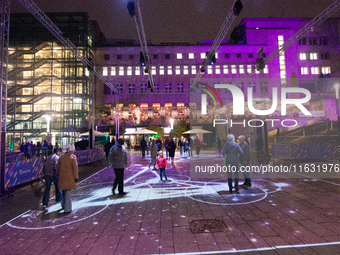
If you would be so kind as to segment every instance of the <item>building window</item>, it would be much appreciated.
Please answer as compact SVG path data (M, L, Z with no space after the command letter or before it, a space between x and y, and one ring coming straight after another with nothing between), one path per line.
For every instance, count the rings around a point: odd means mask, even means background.
M215 74L221 74L220 67L221 66L217 65L215 67Z
M300 53L299 57L301 61L302 60L306 60L306 53Z
M265 65L264 70L263 68L263 73L268 74L269 70L268 72L268 65Z
M153 59L158 59L158 54L153 54ZM170 59L170 56L169 57Z
M207 67L207 72L208 74L212 74L212 67L213 66L209 65Z
M317 45L317 42L316 38L309 38L309 44L312 45Z
M142 111L145 110L143 111L148 110L148 103L142 103L140 104L140 108Z
M268 83L266 82L261 82L261 92L267 92L268 90Z
M177 53L177 59L182 59L182 53Z
M256 83L257 82L253 81L249 83L249 87L252 87L254 93L255 91L256 93Z
M167 93L171 93L171 83L166 83L165 88L165 92Z
M252 71L252 66L251 65L247 65L247 73L251 73Z
M305 42L307 42L306 38L303 38L299 39L299 45L306 45L307 43ZM283 37L283 36L282 35L282 37Z
M223 65L223 74L228 74L228 65Z
M136 66L135 69L135 75L140 75L140 66Z
M324 67L322 67L322 73L325 74L331 73L331 68L328 66Z
M177 83L177 93L183 93L184 91L184 87L183 83Z
M170 59L170 54L165 54L165 59Z
M236 74L237 73L236 66L237 65L231 65L231 72L232 74Z
M124 66L120 66L119 69L119 75L122 76L124 75Z
M325 60L329 59L329 53L321 53L320 56L321 54L321 59L325 59Z
M325 38L321 38L320 41L320 45L328 45L328 39Z
M160 103L154 103L152 104L153 110L160 110Z
M116 67L111 67L111 76L116 76Z
M107 67L103 67L103 76L107 76L108 74L108 68Z
M201 58L201 59L205 59L206 55L206 53L202 53L200 54Z
M285 62L286 64L285 57L285 53L284 51L279 53L279 57L280 73L281 86L287 85L286 84L286 67ZM284 43L284 36L282 35L278 35L278 46L281 47ZM303 39L305 39L304 37Z
M230 58L230 53L225 53L225 58Z
M243 65L239 65L239 72L240 74L244 74L244 66Z
M152 75L156 75L156 66L152 66L151 69L151 73Z
M191 66L191 72L192 74L196 74L196 66L192 65L194 66Z
M134 59L134 55L129 55L129 59L132 60L130 59Z
M148 85L144 83L142 84L141 85L141 93L146 93L147 91Z
M248 57L251 58L253 58L253 53L249 53Z
M160 88L159 84L154 84L154 91L155 93L159 93Z
M308 75L308 67L301 67L301 74L304 75Z
M135 93L135 84L129 84L129 93L131 94Z
M119 60L122 59L122 55L117 55L117 59Z
M241 53L237 53L237 58L241 58L242 56L242 54Z
M117 90L118 89L120 94L123 93L123 86L124 85L120 84L117 86Z
M160 66L159 69L159 73L160 75L164 75L164 66Z
M311 67L311 74L313 74L318 75L319 73L319 67Z
M194 53L189 53L188 57L190 58L188 59L194 59Z
M188 66L183 66L183 73L184 75L188 75Z
M172 66L167 66L167 73L168 75L172 75Z
M317 60L318 58L318 53L310 53L310 60Z
M180 66L176 66L175 70L175 74L178 75L180 75Z
M127 75L131 76L132 74L132 66L128 66L127 69Z
M109 54L105 54L104 56L104 60L110 60L110 55Z

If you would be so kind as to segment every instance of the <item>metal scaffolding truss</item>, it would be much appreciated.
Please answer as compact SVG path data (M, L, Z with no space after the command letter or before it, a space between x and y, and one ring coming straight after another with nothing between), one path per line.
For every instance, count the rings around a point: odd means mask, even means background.
M319 25L332 15L337 11L340 9L340 1L336 0L311 21L308 23L296 33L288 39L285 43L278 47L278 49L273 52L269 55L263 61L263 66L264 66L277 57L305 35L309 33L309 32L313 32L313 29ZM242 83L257 71L253 70L252 71L246 74L235 82L234 85L237 85Z
M147 47L147 43L145 35L141 12L139 0L135 0L136 6L134 6L134 15L133 15L137 29L138 34L142 50L142 52L145 62L145 70L143 71L147 72L147 73L151 88L150 87L151 91L154 91L154 83L153 79L152 74L150 59Z
M216 52L222 41L225 37L236 17L234 13L234 7L237 0L234 0L234 1L230 10L224 22L223 23L221 28L213 43L211 48L207 54L202 65L203 69L205 71L206 67L212 59ZM193 81L191 85L192 88L195 89L199 80L204 73L204 71L203 72L201 67L200 69Z

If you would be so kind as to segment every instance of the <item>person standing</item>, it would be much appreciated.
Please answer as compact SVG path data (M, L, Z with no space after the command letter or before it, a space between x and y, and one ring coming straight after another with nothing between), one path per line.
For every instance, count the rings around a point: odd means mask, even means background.
M187 137L184 143L184 157L186 157L186 158L190 156L190 151L189 153L190 149L190 145L189 140Z
M108 160L108 156L111 148L112 146L111 147L111 142L108 140L104 146L105 156L106 154L106 160Z
M222 143L220 138L218 136L217 138L217 146L219 154L220 155L222 155Z
M162 150L158 152L159 156L157 159L156 167L157 166L159 168L160 182L163 182L163 177L162 179L163 173L165 178L165 183L167 180L167 176L165 170L168 166L167 161L167 159L163 157L163 152Z
M157 148L157 151L160 151L162 148L162 142L158 137L156 144Z
M176 147L176 143L174 141L172 137L171 140L169 142L168 148L169 152L169 156L171 159L172 164L174 164L174 160Z
M144 137L143 138L140 143L141 148L142 152L142 157L145 157L145 151L147 147L147 143Z
M78 180L78 165L76 156L74 154L75 148L73 144L69 144L66 148L66 153L60 156L57 165L57 172L59 176L59 189L62 190L62 196L61 205L63 210L64 208L64 213L69 213L72 211L71 192L72 190L76 190L76 183Z
M178 142L179 150L180 148L180 154L182 157L183 153L183 148L184 144L181 138L180 138Z
M50 193L51 187L53 182L55 186L55 197L56 203L60 202L62 197L61 191L59 189L58 182L57 167L57 163L62 151L61 147L57 149L54 149L54 154L49 156L43 165L43 170L46 186L45 191L43 197L43 207L48 207L49 197L50 199Z
M232 178L234 172L235 179L235 183L234 187L237 192L238 190L239 169L239 154L243 154L243 150L241 148L235 141L235 137L232 133L227 136L227 142L224 147L223 151L223 155L225 158L225 164L228 170L228 180L229 192L231 195L233 187L232 184Z
M169 155L169 142L170 142L168 138L166 138L165 142L164 140L164 145L166 152L166 158L168 161Z
M195 141L194 140L196 151L196 155L199 155L200 151L201 142L198 136L196 136Z
M153 170L157 169L155 167L156 163L157 151L158 153L157 146L154 138L150 145L150 150L151 160L149 164L149 169L152 164L153 164Z
M245 154L241 154L239 158L240 160L241 165L243 168L243 170L244 182L242 186L246 188L251 187L251 182L250 175L249 171L246 171L247 167L248 165L249 167L250 159L250 149L249 145L245 140L245 136L242 135L238 137L238 141L240 142L240 146L244 153Z
M115 194L115 190L118 185L118 189L119 195L123 195L127 194L124 191L124 169L127 164L127 154L126 149L124 145L124 140L121 138L118 140L116 145L112 146L109 155L109 160L111 163L115 173L115 179L113 184L112 193Z

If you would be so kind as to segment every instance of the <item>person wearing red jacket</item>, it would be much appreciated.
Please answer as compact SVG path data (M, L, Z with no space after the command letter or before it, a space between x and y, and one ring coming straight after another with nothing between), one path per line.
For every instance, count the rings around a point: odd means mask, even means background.
M168 167L167 160L163 155L163 151L161 149L159 152L159 157L157 158L156 167L158 167L159 168L160 182L163 182L163 178L162 177L164 173L165 180L164 182L168 181L167 180L167 176L165 170Z

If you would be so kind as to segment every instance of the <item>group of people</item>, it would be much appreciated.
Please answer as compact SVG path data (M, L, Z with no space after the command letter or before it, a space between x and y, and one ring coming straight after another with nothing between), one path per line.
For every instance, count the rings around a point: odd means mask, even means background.
M227 137L227 142L224 146L223 151L223 155L225 158L225 164L228 168L229 171L227 172L228 178L229 193L231 194L234 188L238 193L239 188L238 184L239 178L239 170L240 164L245 167L249 166L250 160L250 149L249 145L246 141L245 136L242 135L237 138L240 144L236 143L234 134L229 134ZM244 184L241 185L245 188L251 187L251 181L249 172L243 171L244 179ZM234 172L234 187L232 180L233 174ZM234 168L237 171L233 171Z
M55 199L56 203L61 202L61 207L65 214L72 212L71 191L76 189L76 183L78 180L78 165L76 156L74 155L75 149L74 145L71 144L66 147L66 152L62 155L62 148L54 148L53 154L49 155L45 161L43 167L43 169L46 187L43 197L43 206L44 208L48 207L51 187L53 182L55 187Z
M49 156L53 154L51 153L57 148L58 150L59 146L57 142L54 146L50 143L47 143L47 141L45 139L43 145L42 143L38 141L37 144L33 143L33 141L25 143L22 143L19 148L20 152L25 154L24 155L25 159L30 159L36 157L44 157L45 159Z

